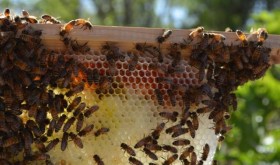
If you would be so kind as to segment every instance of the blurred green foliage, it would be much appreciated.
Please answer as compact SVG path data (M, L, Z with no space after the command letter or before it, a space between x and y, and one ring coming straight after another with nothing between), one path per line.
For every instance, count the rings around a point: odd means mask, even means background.
M247 29L263 27L267 28L268 32L274 34L280 34L280 26L279 22L280 18L280 4L279 0L250 0L246 1L240 0L233 1L217 0L210 1L204 0L189 1L181 0L167 1L169 0L62 0L58 1L48 0L31 0L27 1L19 0L0 0L1 8L2 12L4 8L10 8L15 13L19 15L22 9L28 10L33 15L39 15L47 13L64 21L82 17L91 20L94 24L111 25L130 26L192 28L200 25L205 27L205 29L220 30L230 27L233 29ZM248 82L236 91L238 98L238 110L233 113L229 123L234 127L227 136L216 156L220 164L231 165L266 165L268 164L279 165L280 155L280 72L280 66L275 65L266 73L265 77L253 82Z

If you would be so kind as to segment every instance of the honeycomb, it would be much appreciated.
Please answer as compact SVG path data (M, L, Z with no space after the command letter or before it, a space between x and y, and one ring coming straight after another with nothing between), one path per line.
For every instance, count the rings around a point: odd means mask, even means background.
M0 160L1 164L99 164L165 164L215 164L214 157L216 149L231 128L226 121L237 106L236 97L233 91L239 86L250 80L261 78L269 66L268 61L270 49L263 46L267 34L266 30L261 28L256 31L257 40L247 40L242 31L235 31L240 44L228 46L224 44L225 38L222 34L205 32L203 27L196 28L180 43L164 43L173 32L169 29L156 39L157 44L136 43L126 50L119 48L119 43L107 41L99 47L89 47L86 43L70 38L74 26L81 27L85 30L94 28L88 21L81 19L73 20L61 26L60 39L64 44L65 48L59 51L43 46L41 42L42 31L33 28L28 24L41 23L61 23L52 17L42 16L42 20L37 20L24 10L21 16L11 17L7 8L1 17L0 58L1 63L0 86Z

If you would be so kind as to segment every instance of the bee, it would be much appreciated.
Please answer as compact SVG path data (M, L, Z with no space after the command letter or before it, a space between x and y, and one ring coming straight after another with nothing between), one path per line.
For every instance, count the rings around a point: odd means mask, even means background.
M90 117L92 113L96 112L99 108L99 106L95 105L93 105L93 106L89 108L86 110L85 109L84 116L88 118L89 117Z
M81 139L75 134L72 132L70 132L69 135L75 144L76 145L80 148L83 148L83 144Z
M154 92L157 98L158 102L158 104L164 106L164 100L162 92L161 93L160 89L155 89Z
M187 160L189 159L184 159L182 160L183 164L184 165L189 165L191 163Z
M197 112L198 114L210 112L211 110L213 110L208 107L202 107L204 108L199 108L196 110L196 114Z
M77 19L74 21L76 21L75 25L77 26L82 25L81 29L82 28L84 28L84 30L88 29L91 30L93 26L90 22L90 21L83 19Z
M29 15L29 13L27 11L23 10L22 11L22 15L21 19L27 21L25 22L34 23L38 23L38 21L36 17L34 16Z
M247 46L248 44L247 38L245 34L240 30L236 30L236 34L239 40L242 42L242 46Z
M56 119L52 119L49 125L49 127L47 131L47 136L52 136L54 128L55 128L56 123Z
M199 126L199 123L197 114L194 112L192 114L191 112L192 123L195 130L197 130Z
M262 45L264 41L268 38L268 33L266 29L264 28L259 28L257 31L258 45Z
M75 117L77 116L85 109L86 105L84 102L80 103L78 106L77 108L76 106L75 112L74 110L73 114Z
M147 156L148 155L151 159L155 160L159 160L158 159L157 155L149 150L150 149L144 148L143 150Z
M90 86L91 86L93 82L93 77L94 79L93 74L93 70L89 69L87 69L86 72L87 81Z
M67 112L71 112L75 107L79 105L81 101L81 97L77 97L68 105L67 110Z
M28 120L26 123L26 127L30 129L36 137L40 137L43 133L39 128L35 122L34 120Z
M139 60L139 59L138 55L134 54L132 54L133 57L131 59L128 64L129 71L131 71L135 70L135 68Z
M160 123L156 128L151 134L154 139L158 139L160 135L160 134L164 128L165 127L165 123Z
M71 118L67 120L63 127L63 132L69 131L68 130L72 125L75 121L77 119L75 117L71 117Z
M164 151L168 151L173 153L177 153L178 152L177 148L174 147L169 145L163 145L162 148Z
M151 143L147 143L149 144L145 144L144 147L150 150L157 151L163 150L162 149L162 147L160 145Z
M47 152L54 148L59 142L60 140L57 138L56 138L51 141L50 142L46 147L46 150Z
M190 141L186 139L177 139L179 140L175 140L172 144L175 146L182 146L190 144Z
M5 17L7 17L9 19L11 15L10 14L10 9L8 8L6 8L3 13Z
M201 85L199 89L200 89L202 93L207 95L209 98L213 98L213 94L211 90L211 88L208 84L205 84Z
M201 159L205 161L206 161L207 158L210 150L210 146L206 143L204 147L203 146L203 151Z
M71 31L76 23L76 20L72 20L67 23L61 28L60 35L61 36L63 37Z
M158 44L159 42L160 44L164 42L165 40L169 38L172 33L172 30L165 30L163 34L161 36L157 37Z
M175 154L173 155L163 162L163 165L170 165L175 161L178 159L178 154Z
M84 136L93 130L94 126L95 125L91 124L85 127L85 128L78 132L78 134L80 137Z
M193 146L189 146L191 147L186 148L182 153L179 158L181 160L185 159L186 158L194 151L194 147Z
M130 155L132 156L136 156L136 154L134 150L128 145L124 143L121 143L120 147Z
M53 24L59 24L62 22L53 17L49 15L45 14L46 15L42 15L41 17L44 21L45 23L50 22Z
M137 159L133 157L129 157L129 162L134 165L143 165L143 163Z
M225 40L226 38L224 35L215 33L210 33L211 37L212 39L213 37L213 41L217 42L221 42Z
M161 112L158 114L162 117L172 121L173 122L177 121L177 118L179 114L179 113L175 111L173 112Z
M182 128L182 126L179 122L179 124L177 124L166 129L165 132L168 134L170 134Z
M135 144L134 148L139 148L145 145L146 144L150 143L152 140L152 136L148 136L143 138Z
M223 118L224 110L216 109L212 111L209 115L208 119L213 119L214 122L216 122L222 119Z
M8 138L3 140L3 142L2 147L6 148L18 143L20 143L20 139L16 136L12 136Z
M189 132L189 129L187 128L181 128L179 129L174 131L172 135L173 138L180 136Z
M93 155L93 158L97 164L98 165L104 165L104 163L102 159L97 155L95 155L97 154Z
M168 89L167 91L168 97L169 95L170 102L172 106L176 106L176 97L173 89Z
M105 133L109 132L109 128L107 128L103 127L99 129L93 134L97 137L101 135L101 134L105 134Z
M204 27L198 27L190 33L188 39L190 39L190 41L192 41L196 38L202 38L203 36Z
M15 59L13 62L15 66L24 71L28 71L27 72L31 71L31 68L27 63L20 59Z
M69 134L66 132L64 132L63 135L61 143L61 149L63 152L66 148L68 143L68 138Z
M88 42L85 42L85 43L81 45L76 41L78 40L70 40L70 45L73 51L78 52L85 53L90 51L90 47L86 44L88 44Z
M191 159L190 165L196 165L197 161L197 156L195 152L192 152L191 157L190 161Z
M149 163L149 165L158 165L154 163L153 163Z
M35 141L35 145L38 150L42 152L47 152L46 147L43 142L39 139L38 139L36 140Z
M98 84L100 79L100 77L98 69L93 69L92 74L93 78L93 82L96 84Z
M203 161L201 160L199 161L198 161L197 165L203 165Z
M80 113L77 119L76 126L76 131L79 132L83 126L84 119L84 115L81 113Z
M64 113L62 116L61 115L57 122L55 126L55 132L58 132L61 128L65 121L67 117Z
M188 129L189 127L190 134L192 138L195 138L195 129L191 121L189 119L187 122Z

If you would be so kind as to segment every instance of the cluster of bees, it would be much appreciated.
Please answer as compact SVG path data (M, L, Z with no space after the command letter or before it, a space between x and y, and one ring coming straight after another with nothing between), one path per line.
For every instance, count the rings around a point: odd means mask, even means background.
M58 55L43 46L40 38L42 31L33 29L27 25L31 23L39 23L36 17L29 15L27 11L23 11L21 16L10 16L10 10L6 9L0 18L0 27L1 31L0 44L0 62L1 60L0 78L0 164L28 164L34 161L45 161L45 164L52 164L50 157L47 153L60 143L61 150L64 151L67 147L69 141L72 141L78 148L83 148L82 138L94 130L94 124L88 124L85 126L85 119L90 117L100 108L96 105L88 106L83 102L81 97L77 95L84 90L85 82L78 82L74 83L73 79L86 68L81 64L77 63L74 59L66 59L63 55ZM59 23L61 22L48 15L42 15L41 23ZM108 132L109 128L102 127L93 133L97 137ZM93 159L101 163L103 162L98 155L93 155ZM15 161L14 158L23 153L23 158L19 161ZM57 136L63 133L62 137ZM59 93L54 90L59 90Z
M34 161L44 161L48 164L52 164L50 156L46 153L60 143L62 152L66 149L69 141L73 141L79 148L83 148L82 138L94 130L94 124L84 125L84 119L90 117L100 108L96 105L88 106L83 102L81 97L77 95L83 91L87 85L95 84L97 94L105 92L110 88L116 74L116 61L127 61L129 71L134 71L139 61L139 54L123 54L116 45L107 43L102 46L101 51L105 55L108 66L107 72L101 75L99 69L90 69L72 58L65 58L62 54L58 55L53 51L47 49L40 43L42 31L32 29L28 25L33 23L56 24L62 23L52 16L43 15L39 21L35 16L29 15L28 11L23 11L21 16L10 16L10 10L6 9L0 17L0 27L1 31L0 42L0 122L0 164L10 164L13 158L22 152L24 152L22 161L13 162L22 164ZM144 57L154 58L149 66L149 70L153 70L163 75L156 78L157 84L167 84L169 89L159 88L153 89L157 104L164 107L167 100L163 97L166 93L172 106L176 107L179 96L183 103L181 111L162 111L158 115L174 124L166 129L166 122L160 123L151 133L140 140L132 148L124 142L119 145L129 155L128 162L137 165L143 164L136 156L136 150L141 149L152 161L148 164L153 165L153 161L158 160L157 152L169 152L173 154L161 164L166 165L173 164L176 160L180 160L182 164L201 165L207 160L210 149L209 143L204 145L201 158L194 150L195 146L191 145L189 138L178 138L188 134L194 139L199 126L198 115L209 113L209 119L215 123L212 129L218 137L219 142L223 141L225 135L231 128L225 121L230 118L230 109L236 110L237 106L236 96L233 92L239 86L250 80L254 80L262 77L269 66L269 57L270 49L263 46L263 42L267 39L268 35L265 29L260 28L253 34L258 36L256 41L251 40L240 30L236 30L236 38L239 45L225 45L223 41L227 38L220 34L205 32L203 27L199 27L194 30L180 43L171 43L164 54L160 47L172 34L172 30L167 30L155 39L159 46L150 45L143 43L136 43L134 50ZM61 28L59 35L66 48L75 52L86 53L91 51L86 42L82 44L74 40L69 35L74 26L78 26L85 30L90 30L94 27L89 21L82 19L76 19L64 24ZM172 76L185 71L181 64L185 60L184 50L191 50L187 61L190 66L197 69L198 86L191 86L174 82ZM164 132L176 139L170 144L159 144L157 140ZM94 132L96 137L108 132L109 128L102 127ZM98 165L105 164L96 153L93 158ZM178 153L178 147L185 149L182 153ZM62 138L54 136L62 132ZM75 132L69 131L71 127L75 127ZM165 61L169 61L167 67ZM82 78L77 81L77 77ZM59 93L54 91L59 89ZM214 159L213 164L217 163Z

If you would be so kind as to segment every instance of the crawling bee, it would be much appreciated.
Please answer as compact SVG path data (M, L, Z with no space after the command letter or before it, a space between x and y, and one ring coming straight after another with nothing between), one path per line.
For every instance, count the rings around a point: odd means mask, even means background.
M203 151L201 159L205 161L206 161L207 158L210 150L210 146L206 143L204 147L203 146Z
M177 121L177 118L179 114L179 113L175 111L173 112L161 112L158 114L162 117L172 121L173 122Z
M190 165L196 165L197 161L197 156L195 152L192 152L191 157L191 161Z
M84 115L81 113L80 113L77 119L76 126L76 131L79 132L83 126L84 119Z
M77 26L82 25L81 29L82 28L84 28L84 30L88 29L91 30L93 26L90 22L90 21L83 19L77 19L74 21L76 21L75 25Z
M132 156L136 156L136 153L135 152L131 147L124 143L120 143L122 144L120 145L122 149L128 153L128 154Z
M63 132L69 131L67 130L72 126L76 119L75 117L71 117L71 118L67 120L63 127Z
M42 22L46 23L49 22L53 24L59 24L62 22L53 17L49 15L45 14L46 15L42 15L41 17L44 21Z
M160 135L160 134L164 128L165 127L165 123L160 123L156 128L151 134L154 139L158 139Z
M22 15L21 19L27 21L25 22L34 23L38 23L37 17L29 15L29 13L27 11L23 10L22 11Z
M63 135L61 143L61 149L63 152L66 148L68 143L68 138L69 134L66 132L64 132Z
M144 148L143 150L147 156L148 155L151 159L155 160L159 160L158 159L157 155L149 150L150 149Z
M137 64L139 59L138 55L134 54L132 54L133 57L131 59L128 65L129 70L131 71L135 70L135 68Z
M96 112L99 108L99 106L95 105L93 105L93 106L85 110L84 115L84 116L88 118L89 117L90 117L92 113Z
M152 137L153 136L149 136L145 137L139 141L135 144L134 148L139 148L145 145L146 144L147 144L153 140Z
M84 136L93 130L94 126L95 125L91 124L85 127L85 128L78 132L78 134L80 137Z
M68 105L67 110L67 112L71 112L75 107L79 105L81 101L81 97L77 97Z
M195 129L192 122L189 120L187 122L188 129L189 127L190 134L192 138L195 138Z
M192 114L191 112L192 123L195 130L197 130L199 126L199 123L197 114L194 112Z
M57 138L56 138L51 141L50 142L46 147L46 150L47 152L54 148L59 142L60 140Z
M72 132L70 132L69 135L75 144L76 145L80 148L83 148L83 144L81 139L75 134Z
M239 40L242 42L242 46L247 46L248 44L247 38L245 34L240 30L236 30L236 34Z
M143 163L137 159L133 157L129 157L129 162L134 165L143 165Z
M172 144L175 146L184 146L190 144L190 141L186 139L177 139L179 140L175 140Z
M177 153L178 152L177 148L169 145L163 145L162 148L164 151L168 151L173 153Z
M257 31L258 45L262 45L264 41L268 38L268 33L266 29L264 28L259 28Z
M158 104L163 106L164 105L164 101L162 91L161 93L160 89L155 89L154 92L157 98L158 102Z
M75 24L76 24L76 20L72 20L70 21L64 25L61 29L60 34L59 32L60 36L64 37L66 34L67 34L73 29Z
M55 126L55 132L58 132L61 128L65 121L67 117L64 113L62 116L61 115Z
M160 44L164 42L165 40L169 38L172 33L172 30L165 30L163 34L161 36L157 37L158 44L159 42Z
M190 157L190 154L194 151L194 147L193 146L189 146L191 147L186 148L182 153L179 158L181 160L182 160L188 157L189 155Z
M188 40L189 38L191 42L192 41L196 38L202 38L203 36L204 27L197 27L196 29L192 31L189 35L189 36Z
M109 128L101 127L103 128L101 128L94 133L95 136L97 137L101 135L101 134L105 134L105 133L109 132Z
M178 154L175 154L173 155L166 160L164 161L163 165L170 165L175 161L178 159Z
M104 163L101 158L97 155L93 155L93 158L97 164L98 165L104 165Z
M166 129L165 132L168 134L170 134L182 128L182 126L179 122L179 124L177 124Z
M151 143L147 143L149 144L145 144L144 147L150 150L154 151L158 151L162 150L162 147L160 145Z

